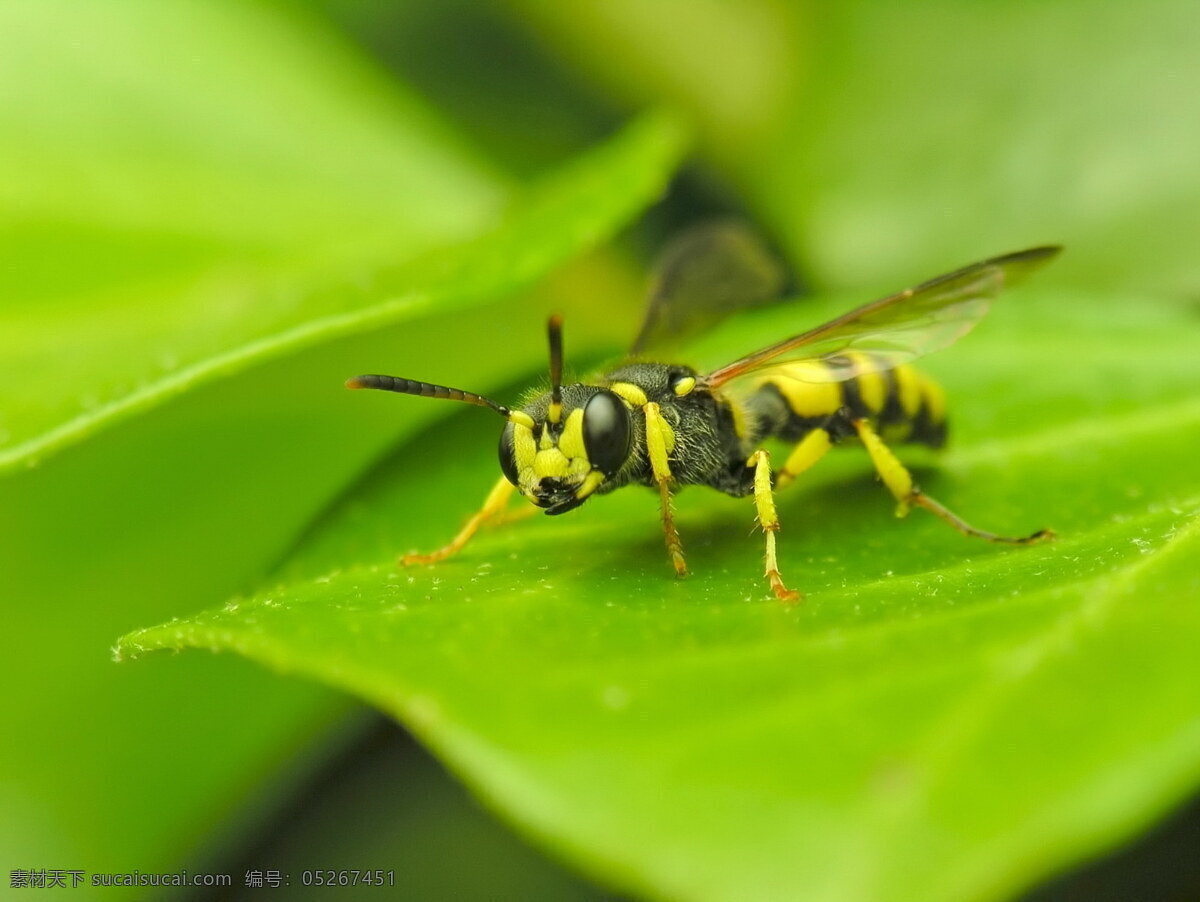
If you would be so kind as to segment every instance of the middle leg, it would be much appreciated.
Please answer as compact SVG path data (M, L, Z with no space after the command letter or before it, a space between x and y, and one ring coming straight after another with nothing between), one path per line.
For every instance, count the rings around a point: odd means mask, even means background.
M799 592L787 588L782 580L776 556L776 535L780 526L774 502L771 481L771 471L768 451L761 449L753 453L746 464L754 468L754 497L759 524L764 531L766 539L765 562L765 574L776 597L783 601L792 602L800 600L802 596Z

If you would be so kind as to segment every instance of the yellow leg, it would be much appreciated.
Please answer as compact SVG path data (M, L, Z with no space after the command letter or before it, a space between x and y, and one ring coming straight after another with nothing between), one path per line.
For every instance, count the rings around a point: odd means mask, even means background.
M800 600L802 596L799 592L788 589L781 579L776 556L776 535L780 526L773 498L771 483L771 471L768 452L760 449L751 456L746 465L755 467L754 482L754 496L759 524L763 528L766 538L765 565L765 574L775 595L783 601L792 602Z
M776 472L775 488L780 489L785 487L801 474L820 461L833 445L829 432L822 428L816 428L807 434L796 446L781 469Z
M485 526L496 527L522 521L531 518L542 511L541 509L531 504L524 504L517 507L501 511L488 520Z
M514 490L514 486L502 477L492 489L480 510L471 517L456 536L446 545L426 554L409 553L400 557L401 565L408 566L418 564L432 564L448 558L462 549L482 525L502 514Z
M670 482L672 478L668 460L668 441L673 445L674 437L669 425L664 421L657 403L649 402L643 406L646 422L647 445L653 473L659 489L666 546L677 576L682 577L688 574L681 541L674 522L671 506Z
M901 517L905 516L913 504L931 512L965 535L977 537L993 542L1016 544L1026 544L1056 538L1051 530L1043 529L1024 537L1001 536L975 528L920 490L913 481L911 475L865 420L855 420L854 425L868 452L879 475L898 502L896 514Z

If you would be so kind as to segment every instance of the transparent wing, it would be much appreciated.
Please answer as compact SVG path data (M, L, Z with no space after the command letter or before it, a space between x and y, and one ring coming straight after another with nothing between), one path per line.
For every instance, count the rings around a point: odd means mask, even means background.
M750 374L761 376L777 370L804 382L841 382L863 373L889 370L947 346L969 331L988 310L991 300L998 292L1059 253L1060 246L1042 246L982 261L861 307L817 327L750 354L709 374L704 381L709 388L716 388Z
M682 233L665 248L654 269L649 292L646 315L631 351L634 356L669 351L706 330L736 310L762 304L778 298L787 283L787 271L755 233L740 222L723 220L701 224Z

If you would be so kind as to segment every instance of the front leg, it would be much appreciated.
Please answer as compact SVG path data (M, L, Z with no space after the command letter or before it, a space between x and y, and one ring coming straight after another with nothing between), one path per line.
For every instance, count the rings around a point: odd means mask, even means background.
M677 575L682 578L688 574L680 538L674 522L671 506L670 482L672 478L669 466L667 445L669 436L673 445L673 433L670 426L663 420L658 403L648 402L642 408L645 417L647 445L653 475L660 493L663 525L667 550Z
M481 526L488 522L498 519L503 513L515 487L503 476L489 494L482 508L471 517L455 537L444 546L426 554L412 553L403 555L399 561L405 566L436 563L453 555L463 548Z

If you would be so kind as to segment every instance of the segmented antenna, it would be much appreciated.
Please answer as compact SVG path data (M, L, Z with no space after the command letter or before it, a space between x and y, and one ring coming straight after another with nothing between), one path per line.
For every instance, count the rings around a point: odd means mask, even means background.
M559 314L555 314L550 317L547 328L550 353L551 398L547 414L547 421L552 424L558 424L561 418L562 409L561 392L561 383L563 360L562 335L562 318Z
M370 374L357 376L346 381L346 387L352 389L374 389L427 397L466 402L478 406L490 408L506 418L510 417L511 412L508 408L492 400L477 394L454 388L387 375Z

